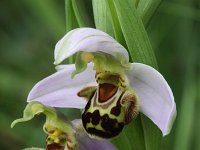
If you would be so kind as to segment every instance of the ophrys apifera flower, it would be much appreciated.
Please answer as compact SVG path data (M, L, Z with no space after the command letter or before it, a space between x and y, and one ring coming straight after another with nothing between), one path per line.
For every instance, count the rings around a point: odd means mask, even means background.
M58 65L64 60L72 55L76 54L76 64L57 66L58 72L44 79L35 85L28 97L28 102L34 101L38 101L48 106L59 107L70 107L83 109L82 120L85 130L91 135L103 138L112 138L119 134L125 125L131 121L137 115L139 111L151 119L165 135L169 133L176 114L176 107L171 89L162 75L155 69L147 65L139 63L129 63L129 56L126 49L106 33L92 28L81 28L70 31L57 43L55 50L55 60L54 64Z
M98 150L107 149L112 150L116 150L116 149L109 141L92 139L88 136L84 130L80 119L73 120L72 122L67 119L63 114L59 114L55 109L44 105L38 102L32 102L28 103L24 111L23 118L18 119L14 121L11 125L11 127L18 123L28 121L34 118L35 115L44 114L46 115L46 121L43 126L43 131L47 134L46 143L46 150ZM25 150L42 150L39 148L28 148Z

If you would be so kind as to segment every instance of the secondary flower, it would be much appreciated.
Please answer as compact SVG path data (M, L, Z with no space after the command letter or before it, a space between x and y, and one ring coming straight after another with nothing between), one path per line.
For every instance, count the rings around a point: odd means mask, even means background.
M65 118L63 114L62 115L57 113L54 108L49 107L45 106L38 102L30 102L26 107L24 111L23 118L18 119L14 121L11 125L11 127L14 127L14 125L20 122L24 122L33 119L34 116L42 113L46 115L46 121L44 124L43 129L46 134L47 134L46 143L47 143L46 150L77 150L77 149L82 150L91 150L95 149L98 150L107 149L112 150L116 150L116 148L109 142L105 140L101 140L91 139L86 133L83 129L82 123L81 123L80 119L77 119L71 122ZM40 150L39 148L35 148L36 150Z
M92 135L104 138L111 138L119 134L123 128L125 124L129 123L137 114L139 111L143 113L153 121L160 129L165 136L169 133L176 115L176 107L171 89L161 74L153 68L147 65L139 63L129 63L129 58L127 50L107 34L98 30L90 28L79 28L67 33L57 44L55 50L55 60L54 64L58 65L64 60L72 55L76 54L76 64L57 66L57 72L36 84L29 94L28 98L28 102L34 101L38 101L48 106L59 107L70 107L84 109L82 117L82 121L85 129L90 135Z

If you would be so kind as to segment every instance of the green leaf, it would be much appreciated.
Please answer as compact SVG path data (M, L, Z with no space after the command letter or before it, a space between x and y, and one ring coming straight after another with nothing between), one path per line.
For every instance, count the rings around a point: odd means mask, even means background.
M147 27L148 24L150 20L160 4L162 0L139 0L138 6L137 7L137 11L139 15L140 15L145 27Z
M109 34L109 35L114 37L114 31L111 19L111 15L107 4L106 3L107 0L94 0L92 1L93 7L94 16L96 28L101 30Z
M132 146L126 134L125 129L127 128L125 128L119 136L111 140L111 141L118 149L119 150L124 150L122 149L126 148L126 150L132 150Z
M142 20L141 20L139 15L137 12L136 7L135 9L131 3L127 0L127 2L122 1L118 0L113 0L114 5L116 9L119 20L122 30L123 33L132 59L135 62L139 62L155 67L157 67L157 65L154 53L151 46L148 36L143 24Z
M78 24L77 20L74 13L71 0L65 0L65 9L66 23L66 32L68 32L75 28L79 27Z
M112 0L107 0L107 5L109 6L111 15L112 17L112 25L114 29L115 39L119 42L124 46L126 47L126 43L123 35L122 30L120 25L119 20L117 16L117 12L116 12L114 4L113 5Z
M66 32L68 32L74 29L79 27L78 21L77 20L73 9L72 2L71 0L65 0L65 9L66 25ZM70 57L67 61L67 63L72 63L76 60L75 59L74 57L76 56L74 56Z
M146 150L159 150L160 148L161 143L162 139L162 134L161 132L155 124L148 118L144 115L141 115L141 120L144 133L144 137Z
M94 21L91 15L90 14L88 4L90 3L87 3L87 8L86 6L86 2L85 2L82 0L71 0L73 9L77 20L79 25L79 27L94 27Z
M141 118L141 117L139 114L138 117L125 127L125 128L120 135L116 138L111 141L117 146L119 150L124 150L126 147L126 150L145 150L144 140L143 131L142 125L140 120Z

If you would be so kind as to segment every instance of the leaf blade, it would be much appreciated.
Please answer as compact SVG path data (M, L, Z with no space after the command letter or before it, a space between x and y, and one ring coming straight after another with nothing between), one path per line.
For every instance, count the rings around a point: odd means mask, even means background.
M86 2L85 2L81 0L73 0L71 1L73 9L73 10L77 20L79 27L94 27L94 23L92 18L89 14L88 10L91 8L87 7L86 9ZM88 1L87 5L90 6L88 5L89 3Z
M140 15L143 22L146 28L148 25L148 24L152 17L155 12L160 4L162 0L140 0L137 7L137 11L139 15Z
M139 62L155 67L157 67L157 65L154 53L151 46L150 42L148 38L147 32L146 32L141 19L140 18L135 7L130 7L134 5L131 5L128 0L126 3L125 3L119 0L114 0L113 2L117 11L118 16L122 30L130 53L133 60L133 61L138 62Z
M79 27L77 20L74 13L71 0L65 0L65 12L66 26L66 32L68 32L75 28Z
M112 25L111 19L111 15L108 7L106 4L106 0L94 0L92 1L93 7L94 16L96 28L101 30L107 33L111 36L114 37L114 29Z

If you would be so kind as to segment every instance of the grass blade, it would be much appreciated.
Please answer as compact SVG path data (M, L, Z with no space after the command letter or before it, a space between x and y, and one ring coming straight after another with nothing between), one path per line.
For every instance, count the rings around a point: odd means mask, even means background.
M157 9L160 4L162 0L139 0L138 7L137 5L137 10L139 14L140 15L145 27L147 27L149 22L151 19L153 15Z
M93 6L94 16L96 28L101 30L105 32L114 37L114 31L113 26L111 20L111 15L108 7L106 3L107 0L93 0L92 2Z
M86 6L86 1L80 0L71 0L72 5L77 21L79 25L79 27L94 27L94 22L93 18L90 14L90 9L91 11L92 5L91 8L89 4L92 2L88 1ZM86 7L87 5L87 9Z
M142 21L139 16L136 10L136 8L130 6L134 6L128 3L130 2L128 0L126 3L119 0L113 0L113 2L117 11L117 16L118 16L121 27L130 53L133 60L133 61L147 64L151 66L157 67L156 59L149 40L148 37L147 33L143 25Z
M68 32L75 28L79 27L77 20L74 13L71 0L65 0L65 10L66 24L66 32Z

